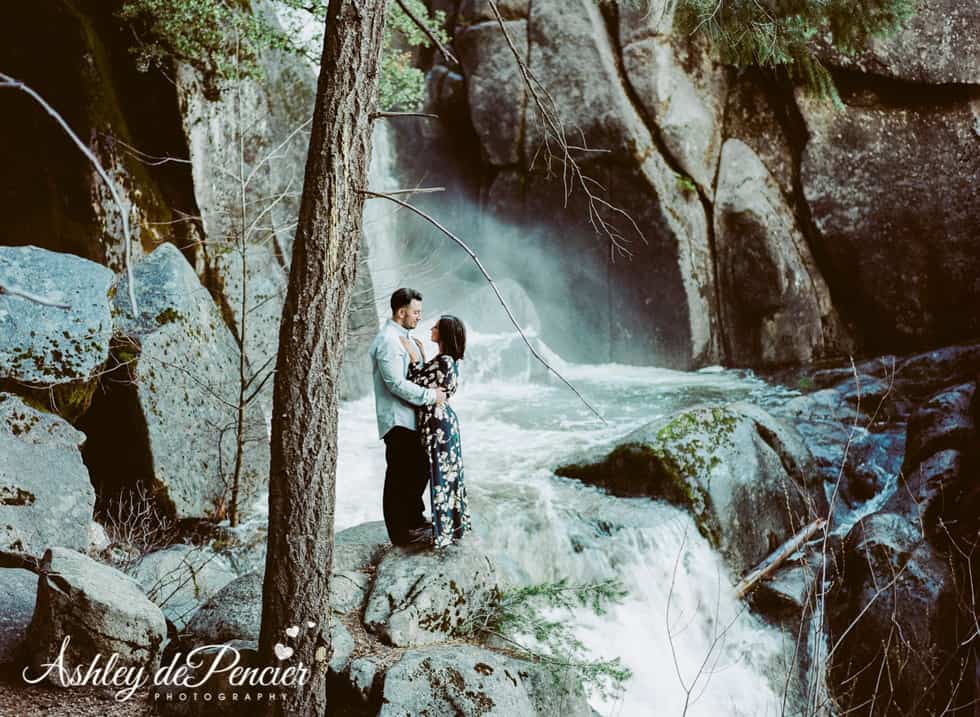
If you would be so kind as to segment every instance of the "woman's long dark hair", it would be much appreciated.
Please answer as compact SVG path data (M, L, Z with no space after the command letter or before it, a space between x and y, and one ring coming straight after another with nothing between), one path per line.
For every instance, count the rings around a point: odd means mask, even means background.
M463 359L466 345L466 331L463 322L457 317L450 315L442 315L437 324L438 335L442 348L442 352L457 360Z

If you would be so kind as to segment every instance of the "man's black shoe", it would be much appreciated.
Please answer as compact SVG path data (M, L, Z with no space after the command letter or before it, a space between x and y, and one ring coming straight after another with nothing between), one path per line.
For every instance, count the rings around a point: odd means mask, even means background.
M428 526L415 529L409 531L409 536L408 543L411 544L426 542L431 542L433 539L434 532L431 526Z

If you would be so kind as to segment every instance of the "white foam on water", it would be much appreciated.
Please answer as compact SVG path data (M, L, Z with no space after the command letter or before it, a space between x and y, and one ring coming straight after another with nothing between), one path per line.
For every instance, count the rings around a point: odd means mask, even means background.
M564 579L580 584L618 576L631 592L627 600L600 617L582 608L571 616L578 636L597 658L619 657L634 675L620 699L593 697L592 704L604 715L682 714L686 693L681 681L692 688L687 715L763 715L780 713L777 666L786 651L781 633L759 621L734 595L733 578L686 513L656 500L615 498L596 488L554 475L554 467L595 446L604 446L659 415L706 400L748 398L764 390L764 384L733 372L682 372L619 366L564 366L611 421L604 426L563 386L503 378L465 382L452 403L460 419L466 484L476 537L493 557L508 583L515 585ZM377 435L372 397L342 405L340 421L336 530L382 517L381 500L384 477L384 447Z

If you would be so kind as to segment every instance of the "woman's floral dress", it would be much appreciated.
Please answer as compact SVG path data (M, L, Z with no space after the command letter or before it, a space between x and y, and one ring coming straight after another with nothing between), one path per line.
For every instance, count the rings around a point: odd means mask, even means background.
M429 461L431 506L435 548L443 548L449 546L472 528L468 511L464 481L458 417L448 403L416 407L418 430ZM458 363L450 356L442 353L426 363L410 363L407 378L414 383L430 388L443 388L449 398L456 392L458 381Z

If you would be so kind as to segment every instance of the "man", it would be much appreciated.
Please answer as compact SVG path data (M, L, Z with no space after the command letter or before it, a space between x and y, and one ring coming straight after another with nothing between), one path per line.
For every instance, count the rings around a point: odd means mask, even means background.
M415 406L441 403L447 399L444 389L426 389L406 379L410 358L400 339L404 337L411 341L410 331L415 328L421 319L422 295L414 289L400 288L393 293L390 300L392 314L374 340L370 350L379 436L386 444L386 471L383 498L383 512L389 537L394 545L404 545L425 540L433 534L431 524L425 521L422 494L428 482L428 462L416 429Z

